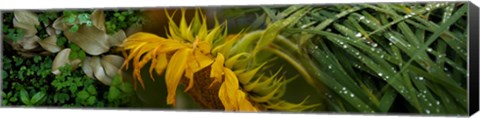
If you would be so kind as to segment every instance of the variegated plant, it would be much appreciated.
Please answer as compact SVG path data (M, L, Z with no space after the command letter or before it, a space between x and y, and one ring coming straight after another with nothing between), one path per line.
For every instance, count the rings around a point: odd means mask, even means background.
M105 15L103 10L96 9L89 16L86 16L91 18L93 27L85 24L78 26L78 31L74 32L69 31L73 24L66 22L63 16L56 19L53 23L40 25L40 24L46 22L40 22L38 15L32 11L20 10L14 12L13 26L18 29L22 30L24 34L20 39L15 41L11 40L4 40L8 43L20 54L25 57L32 57L36 55L44 55L57 54L52 65L52 74L60 74L59 68L66 64L70 64L74 70L75 69L81 66L86 75L99 80L106 85L110 85L111 82L114 76L118 74L119 69L124 60L121 56L110 54L105 55L105 53L110 52L111 48L120 45L127 35L139 31L140 28L135 28L138 26L132 26L125 31L121 30L112 35L106 34L105 21ZM75 44L84 51L91 56L87 57L84 59L70 59L69 56L72 50L69 48L63 48L57 44L57 36L61 34L62 32L69 42ZM37 33L37 26L44 26L48 37L41 40ZM78 23L78 20L74 20L73 23Z
M92 78L96 78L104 84L109 86L114 77L119 74L119 69L125 58L114 54L103 54L110 51L112 47L119 46L126 37L127 35L125 31L121 30L117 32L112 35L107 34L105 26L105 15L103 10L94 10L90 16L91 17L93 26L89 26L85 24L79 26L78 31L74 32L67 31L73 26L67 23L62 17L57 19L53 24L53 28L63 31L68 40L77 45L84 51L91 56L87 57L83 60L76 59L71 61L68 57L70 50L69 48L62 50L62 52L58 54L53 63L52 71L56 74L58 74L58 68L68 63L74 65L74 68L78 67L77 64L81 64L80 66L86 75ZM131 32L136 32L134 31L128 31Z

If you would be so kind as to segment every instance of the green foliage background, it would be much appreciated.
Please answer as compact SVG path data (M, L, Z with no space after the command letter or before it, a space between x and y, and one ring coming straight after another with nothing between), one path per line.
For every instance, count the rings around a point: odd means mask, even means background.
M468 4L459 2L441 3L413 3L391 4L384 3L374 4L333 5L313 6L285 6L254 8L236 8L224 13L238 17L234 15L255 14L260 19L264 20L264 25L253 24L249 26L254 30L263 28L275 22L284 22L285 18L294 17L295 13L307 9L306 15L302 16L299 20L282 29L280 34L290 39L286 42L276 44L286 54L291 63L297 63L307 68L309 73L326 86L327 93L314 92L310 94L324 94L324 106L328 111L341 112L384 113L407 113L465 115L468 111L467 94L466 90L467 72L466 68L467 58L467 16ZM305 91L301 89L290 88L292 92ZM297 50L289 47L299 47Z

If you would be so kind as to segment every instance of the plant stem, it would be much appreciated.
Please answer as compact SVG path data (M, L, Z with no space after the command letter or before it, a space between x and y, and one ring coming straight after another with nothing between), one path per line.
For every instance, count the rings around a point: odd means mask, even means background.
M269 47L265 49L272 52L280 57L284 59L291 64L292 64L293 67L297 69L302 76L306 79L307 83L309 83L310 84L320 92L325 92L323 85L322 85L318 82L314 80L305 67L305 66L309 64L305 64L303 65L300 63L295 59L291 56L277 49L270 47Z

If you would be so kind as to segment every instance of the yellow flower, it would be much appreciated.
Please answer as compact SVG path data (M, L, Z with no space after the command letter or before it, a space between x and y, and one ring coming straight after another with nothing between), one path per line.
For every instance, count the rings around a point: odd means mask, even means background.
M289 81L284 81L283 77L279 75L280 69L277 73L270 75L264 75L259 72L268 62L252 67L247 67L245 63L251 61L251 57L250 52L231 50L243 35L243 33L226 36L225 32L224 25L216 25L211 31L207 30L206 18L202 13L197 12L192 22L188 26L184 16L186 10L182 9L182 18L178 27L173 21L171 15L166 15L170 19L169 26L169 33L166 38L161 37L148 33L142 32L131 35L124 41L122 45L126 59L122 68L128 69L130 61L133 61L134 84L136 88L136 80L145 88L140 71L149 61L151 63L149 70L151 80L155 80L152 75L155 69L155 74L164 75L167 89L167 104L175 105L175 95L178 85L188 83L185 92L192 91L200 92L200 96L218 96L211 100L220 102L225 111L249 111L254 112L263 110L272 109L291 111L307 109L316 106L312 105L295 104L280 100L285 90L285 84ZM209 86L202 90L190 90L196 86ZM207 82L212 82L207 85L197 84ZM207 71L208 76L200 76ZM248 93L257 93L255 96ZM217 95L206 95L213 93ZM288 107L286 109L277 107ZM212 105L207 103L205 105Z

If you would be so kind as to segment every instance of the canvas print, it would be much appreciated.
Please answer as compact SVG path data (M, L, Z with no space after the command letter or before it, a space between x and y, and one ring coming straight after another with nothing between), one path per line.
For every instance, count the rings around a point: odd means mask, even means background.
M425 3L390 3L307 5L291 5L187 7L95 9L12 10L2 12L2 41L3 45L2 68L2 107L43 107L117 109L145 109L201 111L248 112L271 112L391 114L454 115L468 115L467 86L467 13L469 6L464 2L427 2Z

